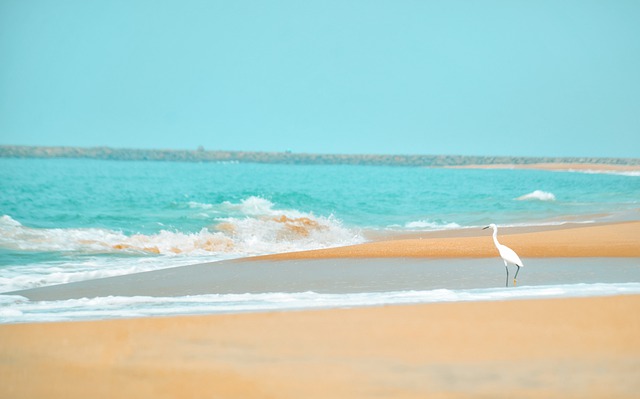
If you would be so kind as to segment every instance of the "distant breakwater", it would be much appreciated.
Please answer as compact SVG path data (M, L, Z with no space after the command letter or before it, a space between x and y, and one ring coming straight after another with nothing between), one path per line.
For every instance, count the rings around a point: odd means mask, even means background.
M497 156L428 155L319 154L284 152L255 152L208 150L201 148L194 150L127 149L106 147L56 147L34 146L6 146L0 146L0 158L75 158L86 159L140 161L205 162L230 162L253 163L334 165L338 164L359 165L434 167L477 165L499 165L503 164L524 165L547 163L555 164L566 163L620 165L640 165L640 159L636 158L559 157L521 157Z

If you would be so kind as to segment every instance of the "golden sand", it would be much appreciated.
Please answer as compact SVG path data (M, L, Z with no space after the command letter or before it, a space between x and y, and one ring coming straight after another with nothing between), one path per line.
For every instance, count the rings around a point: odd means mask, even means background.
M516 234L499 234L499 242L515 250L522 257L640 257L640 222L624 222L612 224L581 225L577 227L561 228L530 232L520 232ZM257 257L251 259L269 259L274 260L297 259L404 257L449 258L490 257L498 255L491 237L491 230L484 230L484 236L473 236L443 237L426 233L421 237L385 240L344 247L279 254ZM473 234L483 234L481 229Z
M333 310L142 319L0 326L0 397L7 398L241 398L459 398L464 397L517 398L634 398L640 390L640 296L621 297L440 304Z
M5 398L321 398L612 398L637 398L640 391L640 295L616 297L437 304L289 312L11 325L0 325L0 397ZM640 256L640 222L511 233L500 239L523 256ZM270 258L314 257L395 256L460 257L497 256L490 234L479 236L451 237L433 234L415 238L383 241L344 248L279 255Z

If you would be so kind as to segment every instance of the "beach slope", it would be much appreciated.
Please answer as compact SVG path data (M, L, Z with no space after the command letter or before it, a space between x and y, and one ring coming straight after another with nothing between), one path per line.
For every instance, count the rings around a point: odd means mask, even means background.
M464 397L521 398L633 398L640 390L640 296L441 304L313 311L38 324L0 325L0 398L85 398L89 397L166 398L216 397L221 398L460 398Z

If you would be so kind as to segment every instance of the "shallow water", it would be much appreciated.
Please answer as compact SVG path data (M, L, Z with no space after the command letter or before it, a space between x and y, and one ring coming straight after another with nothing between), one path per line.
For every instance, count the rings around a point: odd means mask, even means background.
M496 259L463 259L427 260L403 259L339 259L282 261L235 261L196 265L110 278L35 289L0 295L0 321L7 323L131 317L184 314L204 314L385 305L467 301L504 300L640 294L640 258L568 258L530 259L519 275L517 287L512 286L513 273L505 286L505 267Z
M500 258L454 259L377 258L373 259L339 259L264 261L257 260L227 261L184 266L154 271L14 292L34 300L52 300L116 296L179 296L209 294L235 294L294 293L312 291L317 293L340 294L375 292L444 289L458 290L512 286L516 268L511 265L509 281L506 280L506 271ZM519 271L518 280L520 285L535 286L606 283L610 284L640 282L640 258L533 258Z

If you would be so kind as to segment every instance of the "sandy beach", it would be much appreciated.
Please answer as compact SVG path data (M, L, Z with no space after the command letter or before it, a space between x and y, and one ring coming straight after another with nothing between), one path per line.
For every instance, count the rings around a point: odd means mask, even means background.
M180 1L0 0L0 399L640 399L640 0L606 1L255 1L192 0Z
M445 304L314 311L247 314L0 326L0 347L0 396L10 398L84 398L88 397L167 398L219 397L224 398L423 398L501 397L538 398L637 398L640 381L640 296L619 297Z
M347 309L150 318L77 322L0 325L0 397L23 398L45 397L58 398L105 397L156 398L220 397L225 398L370 398L466 397L633 398L640 392L640 295L623 296L390 306ZM522 257L640 257L640 222L569 226L561 228L504 231L500 240L518 251ZM380 241L349 247L253 258L251 262L276 262L288 259L334 259L400 257L466 258L497 257L489 232L429 233L417 237Z

